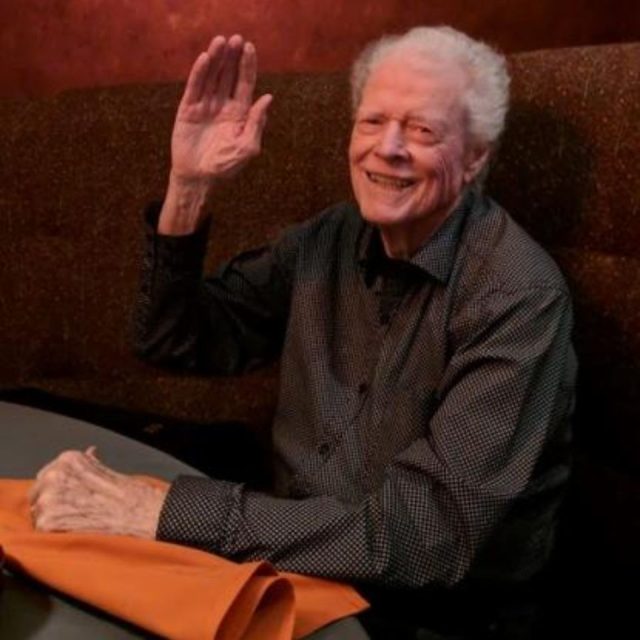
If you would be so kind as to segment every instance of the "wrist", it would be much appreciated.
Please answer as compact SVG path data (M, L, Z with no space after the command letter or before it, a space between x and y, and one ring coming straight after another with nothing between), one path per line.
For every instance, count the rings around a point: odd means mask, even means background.
M132 517L130 523L130 529L127 533L136 537L151 539L155 539L160 517L161 511L168 492L168 486L163 488L156 486L150 486L148 482L142 481L139 487L138 501L134 508L135 516Z
M208 206L214 186L212 180L206 178L181 176L173 171L170 174L167 191L163 207L159 217L157 231L163 235L187 235L195 232L209 216Z

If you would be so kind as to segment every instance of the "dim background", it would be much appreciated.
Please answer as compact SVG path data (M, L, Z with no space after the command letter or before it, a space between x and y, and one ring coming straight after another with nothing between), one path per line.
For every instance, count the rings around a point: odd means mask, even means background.
M212 34L239 32L256 43L263 71L329 71L347 68L354 54L369 40L386 32L396 32L418 24L450 24L497 46L506 52L543 48L640 40L640 0L221 0L0 0L0 97L47 95L68 88L183 79L197 53L206 46Z

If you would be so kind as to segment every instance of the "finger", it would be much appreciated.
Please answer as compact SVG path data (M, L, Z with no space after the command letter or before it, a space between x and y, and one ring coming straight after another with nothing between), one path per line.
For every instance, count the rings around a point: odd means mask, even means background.
M35 477L36 481L40 481L47 471L57 464L57 459L54 459L54 460L48 463L40 469L37 473Z
M30 506L30 513L32 525L36 528L37 528L37 524L39 517L39 512L38 508L37 503L33 502Z
M34 504L39 498L44 489L51 486L58 487L63 485L82 468L82 462L86 457L82 452L74 450L67 450L58 455L55 459L41 468L28 492L29 503Z
M96 529L98 527L92 527L91 518L74 506L60 505L56 505L50 508L37 509L32 512L32 517L33 525L36 530L47 532L61 531L86 531Z
M227 40L222 36L216 36L211 42L207 51L209 58L209 62L204 83L203 94L203 98L210 99L216 94L220 77L220 72L226 56L227 46Z
M243 49L239 67L238 78L234 96L237 100L244 103L248 106L251 104L256 81L257 71L257 59L255 47L252 43L246 42Z
M85 456L85 467L82 476L82 483L93 492L97 492L103 495L115 495L121 493L121 487L126 478L124 475L110 468L95 457Z
M36 475L35 478L36 483L41 482L44 477L53 469L60 466L63 467L69 464L69 460L72 459L78 455L81 455L80 452L73 450L66 450L61 453L53 460L48 463L39 470Z
M190 71L184 93L180 103L187 105L197 104L201 100L203 96L209 68L210 64L210 58L208 52L202 52L196 59Z
M97 455L97 448L94 444L86 449L85 454L85 459L90 463L89 470L96 470L96 469L104 474L105 471L112 471L104 465Z
M89 478L96 475L96 473L103 476L109 476L116 473L104 464L96 455L97 448L94 446L88 448L85 452L82 468L82 472L85 477Z
M211 41L207 50L207 52L212 60L217 57L221 57L224 52L227 45L227 41L225 37L220 35L216 35Z
M243 40L241 36L236 34L229 39L222 67L220 73L220 78L216 94L219 100L223 101L233 96L238 75L239 62L243 49Z
M68 470L64 463L62 465L57 457L53 462L51 462L40 470L27 494L27 498L30 504L33 508L38 503L43 494L49 489L54 488L54 490L65 484Z
M42 484L39 480L34 481L29 490L27 496L29 502L32 507L34 506L38 499L42 490Z
M43 466L37 473L35 478L27 494L28 499L31 505L34 505L37 501L42 491L45 484L45 478L48 477L50 471L59 466L60 462L59 457Z
M85 455L92 459L96 461L98 461L97 454L97 447L94 445L90 445L85 451Z
M251 108L248 115L243 134L247 143L256 147L259 152L263 132L267 119L267 114L269 107L273 100L272 94L265 94L258 99Z

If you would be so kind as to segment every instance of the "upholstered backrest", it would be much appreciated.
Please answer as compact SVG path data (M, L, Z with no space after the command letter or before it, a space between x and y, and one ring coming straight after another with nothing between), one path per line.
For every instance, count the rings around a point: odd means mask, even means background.
M489 188L523 225L554 254L569 280L575 299L576 323L575 337L581 365L578 437L589 441L602 457L636 472L640 467L640 241L640 127L640 45L629 45L537 52L519 55L512 59L514 101L511 122Z
M150 199L161 198L167 177L171 126L181 86L129 86L123 88L71 92L46 100L0 100L0 388L27 386L94 403L200 421L239 419L263 425L269 422L278 386L274 369L239 380L214 380L159 373L135 361L130 352L131 315L142 248L142 210ZM576 425L576 464L567 509L569 526L559 555L567 570L551 582L550 600L560 601L569 629L582 610L567 611L565 592L590 601L602 584L607 590L640 567L638 512L640 508L640 165L640 43L527 53L511 57L514 99L509 124L486 189L556 256L574 291L576 319L575 340L581 364ZM261 157L218 196L209 267L241 250L264 243L293 221L304 219L333 202L350 196L345 151L351 126L345 74L268 76L259 85L275 95Z
M575 303L575 341L580 363L577 410L575 422L575 460L571 497L567 504L566 531L560 555L570 582L557 584L557 595L570 588L602 607L602 589L613 589L623 573L633 575L640 568L639 527L640 498L640 259L640 44L531 52L512 57L514 101L509 126L488 189L556 258L570 283Z
M0 214L2 218L0 288L0 385L33 384L101 402L204 419L250 415L259 404L265 417L275 389L272 373L240 383L179 380L171 376L155 377L130 355L130 317L141 253L142 211L148 200L162 197L168 169L170 130L181 87L162 85L78 91L43 100L7 100L0 102ZM640 172L638 165L640 106L640 45L634 44L533 52L512 56L513 104L509 125L487 189L557 257L573 288L576 304L576 339L581 362L581 438L597 443L602 458L626 469L638 469L640 404L635 400L640 379ZM267 76L259 87L275 94L262 156L219 195L209 265L274 237L282 228L350 195L345 152L351 123L345 74ZM209 401L215 384L231 384L217 404Z

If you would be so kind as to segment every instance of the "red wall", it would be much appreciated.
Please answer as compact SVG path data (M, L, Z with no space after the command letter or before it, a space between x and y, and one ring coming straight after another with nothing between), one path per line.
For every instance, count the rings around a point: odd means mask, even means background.
M256 41L264 70L332 70L346 67L353 56L365 42L385 32L394 32L420 23L448 23L499 45L505 51L640 39L640 11L636 0L379 0L0 0L0 96L48 93L69 87L145 81L182 79L198 51L207 43L211 34L239 32Z

